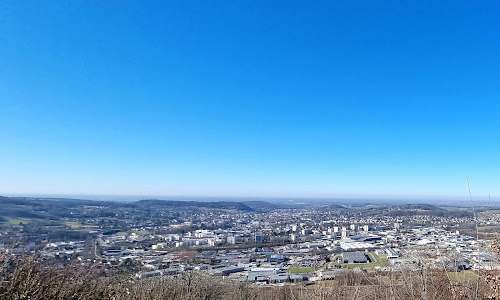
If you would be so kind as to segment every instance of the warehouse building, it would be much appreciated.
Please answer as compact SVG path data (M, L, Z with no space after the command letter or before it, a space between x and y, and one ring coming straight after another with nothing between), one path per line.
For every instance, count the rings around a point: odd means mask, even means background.
M353 263L367 263L368 261L367 257L366 256L363 252L357 251L355 252L345 252L342 254L343 262L346 263L352 264Z

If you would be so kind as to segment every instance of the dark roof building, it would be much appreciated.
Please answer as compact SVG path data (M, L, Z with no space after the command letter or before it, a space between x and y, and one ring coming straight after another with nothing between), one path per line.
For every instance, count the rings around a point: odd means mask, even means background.
M367 263L368 261L367 257L366 256L363 252L359 251L355 251L357 252L345 252L342 254L343 262L346 263Z

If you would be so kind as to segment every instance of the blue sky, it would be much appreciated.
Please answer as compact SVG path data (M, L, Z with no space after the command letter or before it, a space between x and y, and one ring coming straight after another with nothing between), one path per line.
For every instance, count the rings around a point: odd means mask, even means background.
M473 194L479 198L491 192L493 199L500 194L500 98L500 3L491 1L261 1L1 1L0 10L0 193L56 194L217 195L307 197L468 197L465 173L469 172Z

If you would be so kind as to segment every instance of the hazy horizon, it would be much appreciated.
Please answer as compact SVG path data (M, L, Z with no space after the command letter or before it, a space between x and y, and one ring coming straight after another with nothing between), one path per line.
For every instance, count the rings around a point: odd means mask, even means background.
M310 203L319 204L353 204L357 205L362 204L372 204L376 205L381 204L429 204L466 207L491 205L492 207L496 207L500 205L500 201L494 199L487 196L479 197L473 197L472 203L469 197L434 197L430 196L426 197L379 197L339 196L310 197L264 196L233 196L223 195L215 196L193 195L108 195L86 194L43 194L5 193L0 196L15 197L53 198L91 200L102 201L111 201L126 202L150 199L167 200L196 201L234 201L238 202L245 201L261 201L281 203L306 204Z

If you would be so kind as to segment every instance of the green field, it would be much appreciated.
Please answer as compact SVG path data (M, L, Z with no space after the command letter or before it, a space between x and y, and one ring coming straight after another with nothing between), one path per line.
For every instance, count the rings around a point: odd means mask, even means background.
M287 271L290 273L306 273L313 272L317 269L313 267L292 267Z
M70 221L65 221L64 224L72 229L91 229L99 227L95 225L88 225L82 224L78 222Z
M5 217L6 221L7 219L7 224L14 226L19 226L20 224L21 223L26 224L30 222L30 219L26 218L21 218L15 217L17 218L11 217Z
M134 233L137 235L147 235L151 233L147 230L136 230L134 229L129 232Z
M70 221L66 221L64 222L65 224L66 225L72 228L73 229L79 228L82 227L82 224L81 224L77 222Z
M468 271L454 272L448 272L448 275L451 281L473 280L476 280L480 277L474 272L469 270Z

